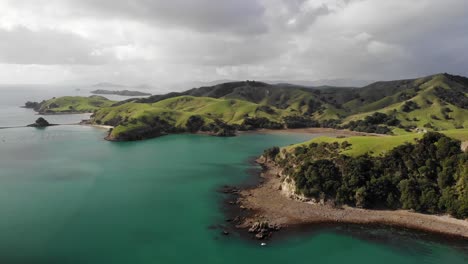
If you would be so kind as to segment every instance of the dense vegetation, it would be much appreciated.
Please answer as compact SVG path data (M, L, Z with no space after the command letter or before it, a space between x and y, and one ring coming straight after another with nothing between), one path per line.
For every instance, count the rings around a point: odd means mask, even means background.
M29 108L31 109L38 110L40 106L40 103L37 102L27 101L24 106L24 108Z
M449 213L459 218L468 218L468 152L461 152L460 141L436 132L430 132L425 134L414 143L408 143L402 144L381 155L373 156L368 153L356 156L352 156L341 154L353 146L345 138L340 142L314 142L307 145L299 145L279 156L276 148L266 151L265 155L270 159L275 158L278 163L296 184L297 192L311 198L331 200L335 203L367 208L396 208L411 209L419 212L436 213Z
M391 130L387 127L392 126L398 126L401 122L394 116L390 116L386 114L377 112L373 114L368 116L366 116L363 120L351 121L343 127L354 131L358 131L362 132L382 134L391 134Z

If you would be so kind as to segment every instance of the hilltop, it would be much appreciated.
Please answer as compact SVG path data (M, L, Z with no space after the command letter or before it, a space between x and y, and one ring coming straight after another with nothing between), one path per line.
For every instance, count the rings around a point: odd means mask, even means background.
M103 107L109 106L115 103L115 101L108 100L107 98L100 96L94 95L89 97L71 96L67 96L49 99L41 102L26 102L24 107L33 109L37 112L41 114L62 114L85 113L92 113L97 110Z

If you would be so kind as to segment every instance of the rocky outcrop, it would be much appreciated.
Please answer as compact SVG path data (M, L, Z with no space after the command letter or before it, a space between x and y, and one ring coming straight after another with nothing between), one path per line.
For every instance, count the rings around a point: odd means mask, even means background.
M41 117L39 118L35 121L36 122L27 126L30 127L43 128L45 127L52 126L55 124L50 124L48 121Z
M255 238L260 240L269 238L272 234L272 232L278 231L281 229L281 225L277 224L272 224L267 221L260 221L262 222L257 222L253 223L251 227L248 230L249 233L255 234Z
M462 141L461 147L462 151L467 151L468 149L468 141L464 141L463 143Z

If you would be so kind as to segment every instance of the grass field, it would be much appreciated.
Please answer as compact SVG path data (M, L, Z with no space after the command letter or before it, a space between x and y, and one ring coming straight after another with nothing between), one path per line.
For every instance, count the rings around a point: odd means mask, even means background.
M286 149L290 150L298 146L324 142L329 143L337 142L341 144L342 142L346 141L352 145L351 147L341 152L343 154L355 157L355 156L359 156L367 153L373 156L377 156L381 154L385 153L398 146L407 143L414 143L416 139L422 138L423 134L412 133L412 134L393 136L356 136L344 138L321 137L302 143L286 147ZM463 141L468 141L468 129L455 129L439 132L451 137Z

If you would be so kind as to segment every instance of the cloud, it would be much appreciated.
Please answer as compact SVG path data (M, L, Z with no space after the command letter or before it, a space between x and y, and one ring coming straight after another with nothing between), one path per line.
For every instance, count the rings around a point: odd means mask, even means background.
M0 30L0 61L4 63L13 64L42 64L46 65L51 64L100 64L110 61L111 58L103 55L94 53L92 43L73 34L69 33L50 30L32 31L23 27L18 27L11 30Z
M68 72L63 78L93 80L170 83L176 81L227 79L260 79L305 80L339 78L370 79L393 79L419 76L442 72L468 74L468 55L465 51L468 44L468 18L465 13L468 8L467 0L392 0L220 0L216 1L208 0L137 0L133 1L115 0L2 0L0 4L0 63L17 65L9 70L13 71L21 65L58 65ZM28 68L24 81L32 71L40 68ZM1 69L9 72L7 65Z
M228 0L201 0L193 1L179 0L163 1L141 0L126 1L106 0L97 1L93 0L87 0L83 1L76 1L81 4L86 5L91 9L96 8L99 14L105 14L117 17L126 17L140 21L144 20L159 26L176 27L181 27L203 32L231 32L243 34L258 34L263 33L267 30L261 19L264 11L263 7L256 1L248 0L238 0L234 1Z

